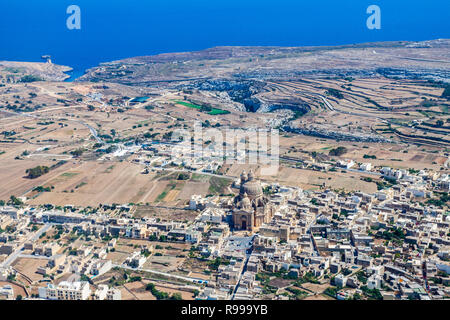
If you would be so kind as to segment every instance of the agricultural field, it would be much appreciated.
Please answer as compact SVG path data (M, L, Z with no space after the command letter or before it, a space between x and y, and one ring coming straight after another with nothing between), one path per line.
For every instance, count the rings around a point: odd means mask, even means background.
M360 173L320 172L301 169L300 164L306 161L336 161L350 159L358 163L370 162L377 167L386 166L403 169L430 169L445 172L450 150L449 139L449 101L444 95L444 86L441 82L411 77L398 78L366 69L357 76L325 71L334 63L343 66L349 63L357 69L371 61L380 67L391 65L387 58L391 51L401 56L420 53L426 59L420 63L414 60L409 62L413 68L423 64L434 70L446 44L429 42L433 50L407 50L402 43L376 46L375 55L362 48L309 48L317 56L290 48L291 56L275 55L263 48L229 50L225 48L183 55L188 63L179 69L171 66L171 54L160 61L158 56L147 58L156 62L155 68L161 68L159 76L167 80L177 79L185 70L194 77L206 68L214 80L185 80L149 85L143 80L149 71L146 57L120 61L136 73L124 83L117 78L110 82L107 74L118 67L107 64L95 74L89 73L76 82L61 82L56 80L62 69L47 70L41 64L1 64L0 74L11 80L0 87L0 180L0 200L8 200L11 196L22 197L31 205L51 204L60 205L138 204L163 207L184 208L192 195L226 195L235 192L228 186L243 170L261 172L259 165L235 164L221 166L218 171L227 181L215 177L201 178L202 172L193 172L188 180L162 177L156 169L144 175L144 160L159 165L164 161L133 147L154 143L169 142L174 131L178 129L192 131L196 121L223 134L229 129L263 128L280 130L280 169L268 176L260 176L265 182L275 181L308 189L316 189L324 184L329 187L372 192L377 184L361 180ZM18 77L27 71L53 81L20 82ZM26 170L40 166L50 168L48 172L32 179L27 178ZM287 71L305 72L308 60L315 73L297 78ZM330 157L330 151L337 147L346 147L346 153ZM241 80L231 80L226 77L239 67ZM256 65L244 57L251 57L256 52L261 59ZM272 76L253 68L260 63ZM154 212L144 209L139 214L153 216ZM143 62L140 66L129 62L134 60ZM391 58L404 66L404 60ZM197 60L204 55L209 58Z
M43 275L37 273L37 269L40 267L44 266L48 263L48 259L40 259L24 258L20 258L14 263L14 268L24 275L29 279L34 282L37 281L44 279Z

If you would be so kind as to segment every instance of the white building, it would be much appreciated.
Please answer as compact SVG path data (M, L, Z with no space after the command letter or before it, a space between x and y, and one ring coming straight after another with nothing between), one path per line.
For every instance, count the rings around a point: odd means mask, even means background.
M372 169L372 164L370 163L362 163L360 166L360 170L367 171L371 171Z
M55 286L52 284L48 284L47 287L41 287L38 289L39 293L39 297L43 299L54 300L86 300L90 297L91 293L90 286L88 282L74 282L62 281L59 285Z
M419 198L424 198L426 196L426 192L425 188L407 188L406 192L407 192L411 193L414 197Z
M99 285L98 288L95 293L94 298L96 300L121 300L121 293L119 289L110 288L106 285Z
M0 207L0 214L3 215L7 215L14 219L18 219L18 218L22 213L23 215L23 210L21 209L19 210L13 207L7 206L3 206L5 207Z
M371 266L367 268L367 273L369 274L373 274L381 276L383 276L384 272L384 266L380 265L376 266Z
M98 276L102 275L106 273L111 270L112 266L112 264L111 260L99 260L92 265L91 274Z
M6 285L2 287L0 287L0 300L13 300L14 298L14 291L12 286L10 285Z
M115 248L117 241L117 239L111 239L113 240L109 241L108 246L107 244L108 248Z
M450 191L450 176L447 174L442 174L437 181L438 184L441 189L445 191Z
M380 289L381 287L382 282L382 278L380 275L374 274L373 275L369 277L367 283L367 287L372 290L373 289Z
M394 170L388 167L384 167L381 171L382 175L387 178L399 180L400 179L406 174L406 171L404 170Z
M0 281L6 281L10 273L10 270L6 268L1 268L0 266Z
M204 204L204 200L202 196L200 195L192 195L189 204L189 209L192 210L196 210L198 209L200 205Z
M342 287L342 288L346 286L347 280L347 278L342 274L340 274L336 276L334 280L336 286Z
M345 160L347 161L340 160L339 162L338 160L338 165L341 167L348 169L350 169L355 166L356 163L352 160Z
M185 235L185 241L190 243L193 244L197 244L201 241L202 237L202 233L198 231L192 230L188 230Z
M121 295L121 291L119 289L111 288L108 291L106 296L106 300L122 300Z
M135 268L139 268L143 266L147 260L147 258L137 251L138 252L134 252L131 256L126 259L125 263L129 265L130 267Z
M199 216L199 220L203 222L208 222L216 224L222 223L222 219L225 214L224 210L223 209L213 208L207 208L206 210L202 212Z

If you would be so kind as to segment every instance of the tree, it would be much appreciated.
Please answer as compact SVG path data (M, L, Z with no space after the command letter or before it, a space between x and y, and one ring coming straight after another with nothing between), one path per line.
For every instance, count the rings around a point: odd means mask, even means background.
M81 149L77 149L70 152L70 154L74 156L75 157L80 157L84 152L84 150L80 148Z
M361 295L360 294L356 292L353 296L353 300L361 300Z
M436 126L441 127L444 125L444 121L442 120L437 120L436 122Z
M331 89L328 89L326 93L327 93L327 94L339 99L343 99L344 97L342 93L340 91L333 88L329 88Z
M324 293L334 298L336 298L338 292L338 288L334 287L329 287L325 289Z
M27 178L31 179L35 179L49 172L50 170L50 168L46 166L36 166L38 167L31 168L26 170Z
M173 300L183 300L181 294L179 293L174 293L171 297L170 299Z
M169 298L169 294L165 292L162 292L156 289L155 285L152 283L148 283L146 287L146 290L151 292L157 299L158 300L166 300ZM175 298L174 300L176 300Z
M21 200L16 197L12 195L11 195L10 199L8 203L13 205L18 206L22 205L24 203Z
M336 149L331 149L329 153L330 156L341 156L348 152L347 148L340 146L342 147L334 148Z
M129 282L138 282L142 280L142 277L138 276L134 276L129 278Z
M177 180L189 180L190 176L188 173L180 173L177 178Z
M92 285L93 283L92 279L91 279L87 276L83 274L82 276L81 274L80 280L84 282L87 282Z
M39 81L43 81L42 80L40 77L31 75L26 75L22 77L19 82L23 83L27 83Z

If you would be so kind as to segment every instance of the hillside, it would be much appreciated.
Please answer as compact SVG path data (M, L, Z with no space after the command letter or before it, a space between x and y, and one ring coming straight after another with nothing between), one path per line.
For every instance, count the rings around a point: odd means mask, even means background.
M137 57L105 63L88 71L79 81L110 81L133 85L154 85L160 82L175 82L205 79L267 80L284 79L297 79L302 77L345 76L359 77L376 76L383 76L401 78L419 78L450 82L450 40L446 39L419 42L385 42L329 47L218 47L195 52L169 53L152 56Z

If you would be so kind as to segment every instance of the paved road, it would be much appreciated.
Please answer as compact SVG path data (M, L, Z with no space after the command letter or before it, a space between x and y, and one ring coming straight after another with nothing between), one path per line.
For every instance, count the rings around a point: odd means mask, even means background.
M355 169L348 169L342 168L340 169L352 172L361 173L371 175L379 176L383 176L382 174L378 172L368 171L361 170Z
M10 254L6 260L2 263L1 267L6 268L8 268L20 255L23 249L25 241L26 242L31 241L33 242L37 240L43 233L48 231L52 225L51 224L47 224L34 234L31 234L27 239L23 241L19 247L12 253Z
M89 128L89 129L91 133L94 137L98 143L103 143L103 140L99 137L97 132L93 127L86 123L82 122L80 122L80 123Z
M37 255L25 254L20 254L19 253L18 258L26 258L35 259L46 260L50 260L51 257Z
M237 283L233 291L231 298L231 300L234 300L242 279L243 275L247 269L248 262L251 255L252 247L250 243L254 240L254 236L250 237L230 237L229 240L232 244L228 245L237 250L245 250L246 257Z
M38 157L49 158L47 157L55 158L59 158L59 160L69 161L73 159L73 156L66 155L60 154L35 154L37 153L29 155L28 154L27 158Z
M325 97L319 95L320 97L326 105L331 111L334 111L334 108L333 107L328 101Z

